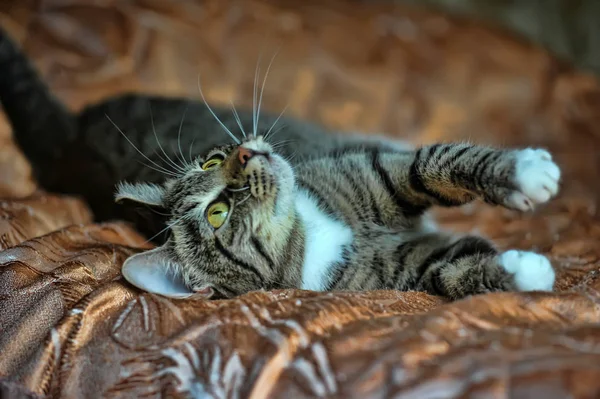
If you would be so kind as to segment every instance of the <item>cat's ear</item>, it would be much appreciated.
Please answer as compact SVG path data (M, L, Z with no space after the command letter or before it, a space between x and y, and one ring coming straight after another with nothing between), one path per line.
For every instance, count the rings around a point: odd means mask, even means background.
M164 204L165 189L161 186L154 184L143 183L133 184L125 182L120 182L117 187L117 191L115 195L115 201L118 202L125 200L130 200L139 203L155 206L163 206Z
M185 284L180 272L180 266L172 257L166 244L160 247L133 255L126 260L122 267L122 274L127 281L133 285L145 291L173 298L185 298L195 295L199 295L208 298L215 292L209 287L200 291L191 291Z

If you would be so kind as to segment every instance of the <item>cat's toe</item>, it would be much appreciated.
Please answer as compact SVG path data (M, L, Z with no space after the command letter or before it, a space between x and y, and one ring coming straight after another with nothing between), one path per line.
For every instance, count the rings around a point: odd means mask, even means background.
M500 255L499 264L508 272L514 275L515 283L519 291L551 291L553 287L555 279L555 273L548 259L544 256L533 252L514 250L510 250Z
M540 149L525 149L517 152L514 181L518 191L513 192L507 200L507 206L524 211L531 210L537 204L546 202L556 195L559 189L559 182L561 173L559 168L553 161L551 155L547 151Z

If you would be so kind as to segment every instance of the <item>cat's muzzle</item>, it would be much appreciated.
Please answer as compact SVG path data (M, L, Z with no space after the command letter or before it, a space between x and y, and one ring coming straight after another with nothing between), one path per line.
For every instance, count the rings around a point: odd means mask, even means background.
M252 196L260 200L264 200L276 194L275 172L267 155L259 155L253 157L248 161L244 170L245 173L248 178L248 183Z

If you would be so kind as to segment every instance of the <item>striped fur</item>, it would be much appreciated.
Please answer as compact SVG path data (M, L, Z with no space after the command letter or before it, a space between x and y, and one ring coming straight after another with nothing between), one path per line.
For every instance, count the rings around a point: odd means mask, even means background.
M546 201L557 192L560 171L544 150L502 150L464 144L439 144L413 150L397 150L354 147L310 159L293 169L260 137L238 145L218 148L227 157L220 169L212 171L189 170L184 177L167 183L164 190L165 208L172 212L173 236L166 246L178 262L185 283L194 290L212 289L226 297L258 289L299 288L318 290L370 290L377 289L422 290L454 299L485 292L521 289L552 289L554 274L546 259L536 254L503 256L484 238L472 236L461 237L441 232L432 232L427 226L426 212L432 206L458 206L479 198L489 203L517 209ZM226 224L215 231L207 225L204 215L206 205L217 199L229 201L232 209ZM252 149L260 153L244 166L238 160L241 147ZM138 185L140 198L150 193L154 199L157 195L145 185ZM523 280L523 273L529 273L529 280Z

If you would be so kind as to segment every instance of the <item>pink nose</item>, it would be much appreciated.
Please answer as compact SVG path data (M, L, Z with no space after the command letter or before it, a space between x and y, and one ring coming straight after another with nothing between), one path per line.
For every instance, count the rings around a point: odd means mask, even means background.
M238 158L242 166L245 166L250 159L256 154L253 150L240 146L238 152Z

